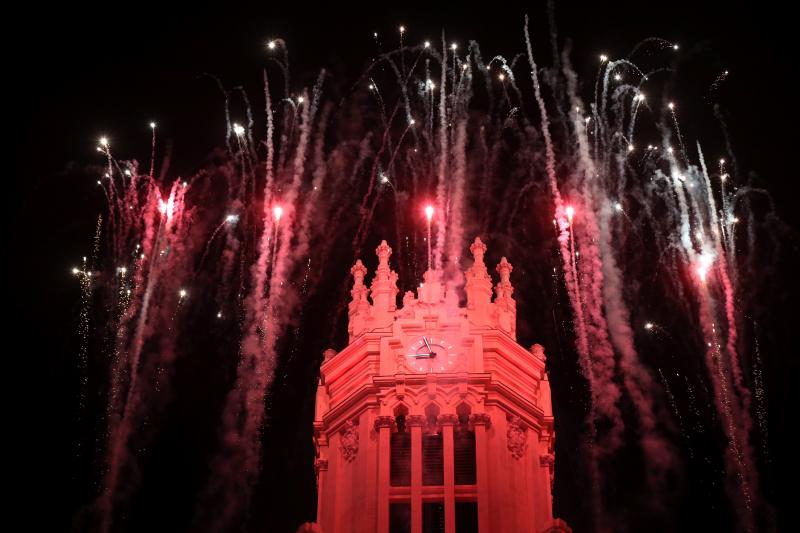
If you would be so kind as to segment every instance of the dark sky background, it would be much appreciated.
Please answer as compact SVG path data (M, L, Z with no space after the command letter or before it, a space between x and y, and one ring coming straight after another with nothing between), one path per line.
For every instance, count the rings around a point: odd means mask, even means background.
M46 523L54 530L67 530L92 481L75 458L75 443L82 438L74 420L76 331L79 293L69 269L89 250L96 216L103 211L103 198L83 168L98 161L95 144L100 134L110 134L117 156L147 158L149 151L149 121L156 120L162 141L172 143L172 175L191 175L214 147L225 142L221 96L203 73L212 73L229 85L240 85L258 95L267 39L278 36L288 41L295 89L308 84L322 66L332 69L336 77L352 82L378 50L371 33L378 30L385 50L395 47L399 23L407 25L407 42L435 40L443 28L452 40L479 40L485 56L523 52L523 13L531 14L537 60L549 62L545 3L531 2L522 7L512 3L454 4L450 7L375 2L360 8L332 2L318 8L301 2L167 6L145 2L70 3L58 6L30 5L6 20L23 34L5 47L13 67L5 85L12 93L6 97L15 169L3 179L13 181L11 225L14 277L7 280L14 292L15 334L28 339L16 349L27 366L31 414L22 427L24 446L34 452L21 493L40 510L27 518L32 525ZM778 213L790 229L789 258L797 262L796 88L790 79L795 61L793 18L785 8L759 1L720 8L709 2L626 2L558 3L556 11L560 40L572 39L575 69L587 77L595 72L599 52L620 58L644 37L659 36L682 44L679 81L673 90L686 139L720 139L712 119L692 120L694 114L708 113L707 89L723 69L731 72L718 97L727 112L738 165L773 193ZM780 512L786 501L779 495L789 472L787 433L789 383L797 373L797 342L780 335L767 363L774 469L768 488ZM287 488L275 507L284 511L275 531L291 531L300 521L314 517L313 474L310 453L302 470L285 480ZM583 497L564 489L555 495L567 516L579 507L569 502ZM786 279L787 290L796 295L796 282ZM155 491L153 498L182 497ZM787 303L780 303L787 314L796 313ZM292 438L275 446L295 446ZM791 524L784 511L783 526Z

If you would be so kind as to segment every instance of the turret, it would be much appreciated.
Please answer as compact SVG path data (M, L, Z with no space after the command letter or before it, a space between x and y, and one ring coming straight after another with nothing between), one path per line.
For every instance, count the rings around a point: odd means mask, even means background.
M397 287L398 274L389 267L389 260L392 250L384 239L376 249L376 254L379 261L375 276L370 287L373 304L373 327L382 327L389 326L393 321L396 308L396 296L399 291Z
M367 298L369 290L364 284L364 280L367 270L359 258L350 271L354 279L354 284L351 293L351 300L349 304L349 317L348 332L351 341L363 332L366 326L366 323L371 314L371 307Z
M514 289L510 281L510 275L513 270L512 265L503 256L496 269L500 276L500 282L495 286L496 297L494 302L497 315L497 323L498 327L507 333L513 338L515 338L516 324L516 303L512 296Z
M489 323L490 315L491 289L492 283L484 261L484 255L486 251L486 246L479 237L476 237L470 249L474 259L473 265L466 272L466 283L465 288L467 296L467 308L470 319L473 323L485 325Z

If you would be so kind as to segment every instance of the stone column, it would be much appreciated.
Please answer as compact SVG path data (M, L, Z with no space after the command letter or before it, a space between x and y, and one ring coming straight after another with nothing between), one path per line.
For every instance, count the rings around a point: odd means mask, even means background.
M391 434L395 427L395 420L393 416L378 416L375 420L374 427L378 434L378 460L377 513L377 524L376 531L379 533L389 533L389 498L390 476L391 440Z
M454 427L458 422L458 417L454 414L445 414L439 416L437 421L442 429L443 437L444 471L444 502L445 524L445 533L455 533L455 493L454 470Z
M480 533L489 533L491 530L490 524L491 522L489 500L488 457L488 447L486 431L491 425L491 420L489 415L485 413L475 413L470 416L470 424L474 429L476 441L476 456L478 512L478 529Z
M426 422L425 417L421 415L410 415L407 419L407 426L410 427L411 435L411 533L422 533L422 429Z

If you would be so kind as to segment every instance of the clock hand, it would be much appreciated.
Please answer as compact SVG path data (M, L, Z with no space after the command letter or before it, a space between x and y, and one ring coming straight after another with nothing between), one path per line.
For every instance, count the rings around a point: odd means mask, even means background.
M423 336L423 340L425 343L428 349L432 354L432 349L428 341L425 336Z

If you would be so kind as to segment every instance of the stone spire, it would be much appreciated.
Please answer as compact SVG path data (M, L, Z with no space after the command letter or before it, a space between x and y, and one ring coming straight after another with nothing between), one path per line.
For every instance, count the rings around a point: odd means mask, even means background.
M362 333L366 326L366 322L370 316L371 307L367 298L370 290L364 285L364 280L367 270L359 258L350 271L354 279L354 284L351 293L352 298L349 304L349 321L348 330L351 340Z
M371 285L371 293L373 304L373 316L375 320L375 326L380 327L389 325L393 319L393 314L396 309L396 296L399 291L397 287L398 274L389 267L389 260L392 250L384 239L376 249L376 254L378 258L379 262L376 273Z
M486 245L477 236L470 248L475 263L466 271L466 280L465 289L467 296L467 308L473 318L480 322L484 322L488 321L491 298L491 289L492 283L484 261L484 255L486 251Z
M505 257L502 258L496 269L500 276L500 282L496 285L495 290L496 295L495 302L495 306L498 318L498 326L513 337L515 336L516 316L516 304L512 296L514 289L510 279L510 275L513 270L513 266L509 263Z

